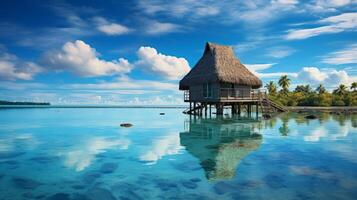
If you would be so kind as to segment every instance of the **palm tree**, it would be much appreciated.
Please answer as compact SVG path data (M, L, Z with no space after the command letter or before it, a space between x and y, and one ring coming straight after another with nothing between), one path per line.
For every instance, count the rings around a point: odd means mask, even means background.
M276 94L277 90L277 88L276 84L272 81L271 81L265 85L265 89L266 87L267 89L269 93L269 94L274 95L272 94Z
M333 91L333 93L338 95L341 96L345 94L346 94L347 90L347 87L345 85L341 84L340 84L338 88Z
M351 85L350 89L353 89L351 90L356 91L357 87L357 82L353 82Z
M295 90L293 91L296 92L301 92L306 94L311 93L311 88L309 84L305 85L300 85L296 86Z
M291 81L288 77L287 75L282 75L284 76L281 76L278 82L279 86L283 87L282 88L282 90L280 90L284 93L287 93L288 91L288 89L290 85L290 81Z
M316 89L316 90L319 94L323 94L327 92L326 91L325 87L321 84L319 84L319 85Z

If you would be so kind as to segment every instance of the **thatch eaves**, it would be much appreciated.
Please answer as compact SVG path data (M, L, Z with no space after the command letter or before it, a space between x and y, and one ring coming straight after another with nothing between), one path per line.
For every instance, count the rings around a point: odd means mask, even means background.
M186 90L192 85L202 84L208 82L220 82L233 83L235 84L252 86L252 88L258 88L262 86L262 81L245 67L235 56L232 47L228 46L219 45L211 43L207 43L205 49L204 53L198 62L191 70L180 82L180 90Z

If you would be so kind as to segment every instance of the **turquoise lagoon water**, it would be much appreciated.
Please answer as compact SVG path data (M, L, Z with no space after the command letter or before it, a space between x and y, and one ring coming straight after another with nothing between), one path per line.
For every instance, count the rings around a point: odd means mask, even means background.
M39 108L35 109L0 109L0 199L25 199L72 200L99 199L103 200L126 199L302 199L357 199L357 116L319 114L319 118L314 120L306 120L303 114L284 114L265 121L232 118L228 116L221 118L190 118L182 113L182 109L106 108ZM129 128L119 127L121 122L129 122L135 126ZM166 115L159 115L162 111Z

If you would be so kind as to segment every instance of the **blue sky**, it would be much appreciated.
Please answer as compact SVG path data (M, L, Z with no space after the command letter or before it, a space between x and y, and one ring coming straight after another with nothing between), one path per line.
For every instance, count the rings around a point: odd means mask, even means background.
M0 2L0 99L23 101L46 101L56 104L182 104L182 95L178 88L178 82L196 63L202 54L207 41L232 46L240 60L266 83L271 80L275 81L282 75L287 74L292 80L292 89L298 84L310 84L314 87L322 82L330 90L340 83L349 84L357 80L357 0L325 0L307 1L291 0L213 1L175 0L169 2L163 0L147 1L143 0L125 1L50 1L46 2L38 0L24 1L5 1Z

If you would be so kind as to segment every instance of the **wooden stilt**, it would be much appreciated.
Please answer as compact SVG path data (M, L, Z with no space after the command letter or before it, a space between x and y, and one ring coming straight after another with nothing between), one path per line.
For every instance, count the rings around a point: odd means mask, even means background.
M205 116L207 116L207 103L205 103L205 108L204 106L205 112Z
M232 104L232 109L231 107L232 115L238 114L237 113L237 104Z
M223 115L223 106L220 104L216 104L216 114L219 115Z
M256 102L256 118L258 118L258 102Z
M193 103L194 114L195 116L197 111L196 108L196 102Z
M238 114L240 117L241 113L241 106L239 102L238 104Z

